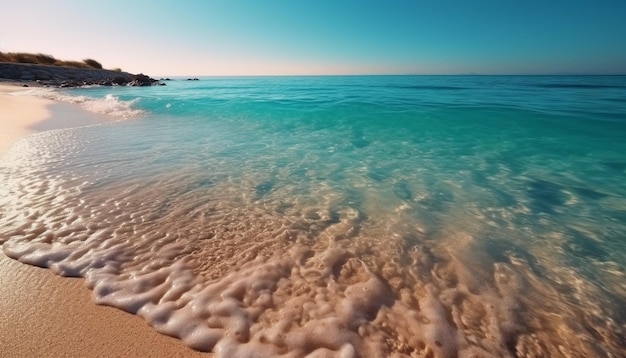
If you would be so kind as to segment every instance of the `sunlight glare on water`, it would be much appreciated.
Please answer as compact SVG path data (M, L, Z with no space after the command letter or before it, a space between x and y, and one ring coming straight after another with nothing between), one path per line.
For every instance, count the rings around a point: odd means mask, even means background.
M125 121L35 134L20 141L0 161L0 230L4 253L25 263L48 267L60 275L84 277L100 304L110 305L144 317L157 331L182 339L189 347L223 356L438 356L530 357L553 356L620 356L626 348L626 272L625 267L626 197L626 77L571 77L385 76L365 77L204 78L194 82L172 81L166 86L147 88L94 88L65 91L61 95L118 101L134 111Z

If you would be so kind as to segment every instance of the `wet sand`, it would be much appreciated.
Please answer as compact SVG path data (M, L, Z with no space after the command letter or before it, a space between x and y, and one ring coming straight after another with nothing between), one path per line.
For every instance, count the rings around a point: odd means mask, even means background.
M91 293L82 279L59 277L48 270L23 264L8 258L0 251L0 339L1 355L9 357L207 357L212 356L194 351L186 347L179 340L159 334L139 317L108 307L95 305L91 297ZM0 84L0 157L21 137L39 131L93 124L107 118L84 111L76 106L25 96L13 96L8 93L24 90L16 86Z

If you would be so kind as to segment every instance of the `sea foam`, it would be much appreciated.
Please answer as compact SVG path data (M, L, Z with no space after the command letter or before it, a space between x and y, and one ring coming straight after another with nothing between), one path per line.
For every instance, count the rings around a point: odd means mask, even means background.
M120 119L127 119L136 117L146 114L144 110L137 108L138 98L130 100L121 100L119 97L112 94L108 94L102 98L97 98L80 95L74 95L68 92L57 89L47 88L35 88L27 90L13 93L14 95L31 96L67 103L76 104L88 111L95 113L101 114Z
M120 121L109 125L40 133L22 139L0 163L0 240L7 255L26 263L47 267L60 275L84 277L98 303L116 307L141 316L158 331L181 339L187 346L223 357L464 357L619 356L624 350L624 232L623 209L626 205L624 125L587 121L526 106L522 98L550 109L564 93L531 92L520 99L519 78L352 78L229 79L192 83L182 81L149 89L112 89L114 94L138 95L156 111L148 121ZM505 95L518 106L496 105ZM103 97L109 89L84 90ZM456 81L463 90L447 91ZM327 98L322 106L310 97ZM594 90L584 96L607 96Z

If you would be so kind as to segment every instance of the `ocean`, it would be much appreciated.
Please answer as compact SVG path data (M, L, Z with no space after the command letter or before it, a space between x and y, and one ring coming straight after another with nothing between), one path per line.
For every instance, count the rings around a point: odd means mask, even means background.
M59 275L83 277L99 303L140 315L158 332L180 338L188 347L226 357L472 357L624 357L626 343L626 76L336 76L332 77L214 77L190 81L180 78L150 88L100 87L73 89L35 89L29 94L69 102L108 116L111 120L98 125L42 132L22 139L0 159L0 239L5 254L27 264L48 267Z

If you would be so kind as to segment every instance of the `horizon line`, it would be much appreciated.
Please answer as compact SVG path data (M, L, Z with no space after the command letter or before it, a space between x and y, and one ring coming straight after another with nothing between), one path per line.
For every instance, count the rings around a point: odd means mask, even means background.
M170 77L190 79L200 77L364 77L368 76L375 77L387 77L410 76L422 76L426 77L431 76L458 76L495 77L499 76L503 77L510 76L547 76L545 77L555 76L626 76L626 72L624 73L548 73L526 74L517 74L513 73L509 74L481 74L477 73L441 74L231 74L217 75L213 74L197 75L161 75L153 76L161 78Z

